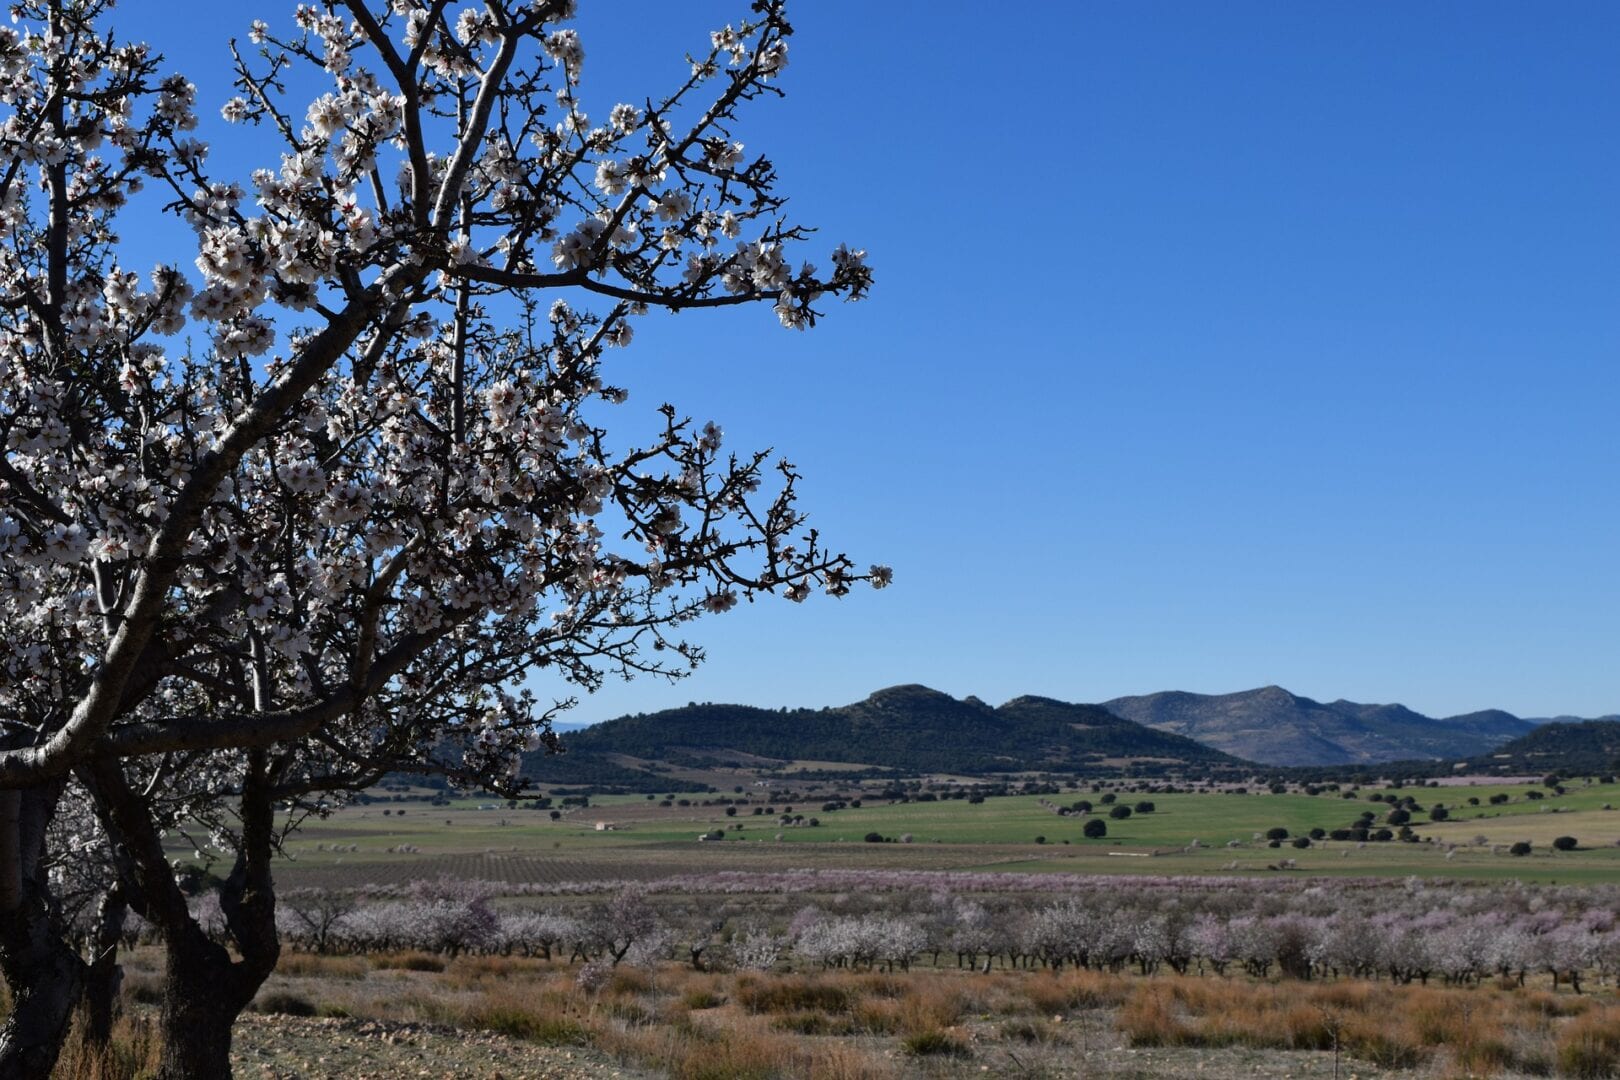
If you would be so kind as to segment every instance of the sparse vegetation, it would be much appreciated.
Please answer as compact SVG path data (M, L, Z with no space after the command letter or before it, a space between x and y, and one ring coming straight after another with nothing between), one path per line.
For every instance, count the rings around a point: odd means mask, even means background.
M580 987L577 964L510 957L462 957L439 971L417 971L389 956L370 957L366 979L295 964L276 974L256 1008L281 1022L309 1012L351 1018L337 1031L409 1031L412 1040L454 1049L457 1031L503 1038L536 1054L566 1048L579 1064L616 1061L678 1077L920 1077L949 1060L995 1072L1009 1051L1028 1067L1056 1070L1083 1045L1094 1067L1141 1052L1166 1053L1192 1071L1223 1076L1223 1054L1330 1055L1337 1049L1349 1062L1393 1076L1538 1075L1572 1079L1614 1077L1620 1070L1620 1006L1608 996L1551 990L1545 980L1449 986L1354 979L1300 981L1272 971L1269 975L1078 970L958 969L954 964L889 973L845 969L781 974L702 972L667 961L647 970L621 970L595 990ZM104 1080L132 1080L157 1061L153 1031L141 1008L131 1004L106 1050L93 1054L77 1041L68 1043L61 1075ZM273 1029L254 1029L248 1042L260 1046ZM1311 1076L1324 1065L1295 1066Z

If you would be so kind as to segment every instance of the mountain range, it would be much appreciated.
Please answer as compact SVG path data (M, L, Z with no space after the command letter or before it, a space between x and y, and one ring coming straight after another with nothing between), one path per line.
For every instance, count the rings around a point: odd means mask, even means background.
M1103 709L1158 730L1180 734L1249 761L1277 765L1318 765L1385 762L1398 760L1475 757L1535 729L1536 723L1497 709L1433 719L1398 704L1378 705L1339 700L1322 704L1274 685L1238 693L1211 695L1174 691L1118 698L1102 703Z
M1167 692L1113 699L1096 706L1023 695L995 708L973 696L962 699L916 684L878 690L862 701L839 707L782 709L707 703L614 719L563 734L568 754L530 757L528 775L543 783L581 783L650 791L718 769L876 770L906 774L943 773L974 775L1038 772L1097 775L1128 770L1140 775L1173 772L1237 775L1254 764L1277 766L1367 765L1414 760L1468 761L1473 768L1494 770L1535 762L1555 766L1566 742L1576 761L1614 760L1607 740L1620 734L1620 716L1594 721L1536 721L1495 709L1434 719L1397 704L1379 705L1340 700L1323 703L1274 686L1225 695Z
M668 786L667 771L723 765L771 766L791 762L921 773L980 775L1034 771L1098 775L1127 768L1139 774L1185 769L1239 770L1245 763L1183 735L1148 728L1095 706L1024 695L995 708L971 696L962 700L923 686L905 685L879 690L860 702L835 708L774 710L743 705L703 704L622 717L565 734L566 755L530 757L525 772L541 782L593 782L632 786Z

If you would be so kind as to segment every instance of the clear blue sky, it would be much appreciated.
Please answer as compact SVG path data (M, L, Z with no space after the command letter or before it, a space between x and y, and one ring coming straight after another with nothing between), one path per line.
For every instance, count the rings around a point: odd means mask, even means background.
M1282 3L881 3L817 0L797 4L787 101L759 103L739 137L774 157L799 217L871 253L879 287L804 336L781 330L765 309L648 320L620 361L634 417L665 400L725 426L731 446L774 445L805 469L804 500L835 545L897 569L893 588L844 600L757 604L693 626L711 661L685 683L612 685L575 714L583 721L703 699L775 705L844 704L884 685L914 681L996 702L1026 692L1084 701L1171 688L1220 693L1275 682L1312 697L1400 702L1435 715L1499 706L1525 715L1620 712L1620 6L1601 2L1302 5ZM745 2L581 2L589 96L605 103L671 85L712 27L742 16ZM150 37L191 73L210 114L227 96L218 37L257 15L285 25L291 5L218 8L140 0L121 6L120 25Z

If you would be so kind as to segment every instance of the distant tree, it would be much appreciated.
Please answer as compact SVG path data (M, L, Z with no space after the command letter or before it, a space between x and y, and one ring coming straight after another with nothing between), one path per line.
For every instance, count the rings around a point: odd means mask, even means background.
M1530 855L1533 847L1529 842L1521 841L1512 844L1509 850L1510 855L1520 857Z
M1444 805L1436 804L1429 811L1430 820L1434 822L1441 822L1446 820L1450 817L1450 812Z
M607 904L593 906L585 921L584 927L586 939L610 957L613 965L619 964L636 944L651 936L661 924L658 916L639 889L629 888L614 896Z
M340 923L356 909L358 902L352 891L324 888L309 888L283 891L278 908L278 922L284 922L283 932L289 936L302 941L315 952L324 954L331 950L333 934Z
M1387 815L1385 820L1388 824L1397 826L1404 825L1410 822L1411 818L1411 812L1404 808L1397 808L1390 811Z
M1105 837L1107 833L1106 821L1099 817L1094 817L1087 820L1082 828L1082 835L1087 838L1096 839Z
M1266 839L1279 841L1289 839L1290 833L1287 828L1278 826L1269 829L1265 834Z
M1560 851L1571 851L1576 849L1578 845L1577 839L1572 836L1561 836L1556 838L1552 842L1553 848Z
M1123 804L1113 805L1109 812L1109 817L1116 820L1122 820L1131 817L1132 813L1131 808Z
M1305 849L1311 847L1312 843L1311 839L1307 836L1303 836L1294 837L1291 842L1293 847L1299 849Z
M1134 811L1139 814L1152 813L1156 810L1155 802L1144 800L1135 804Z

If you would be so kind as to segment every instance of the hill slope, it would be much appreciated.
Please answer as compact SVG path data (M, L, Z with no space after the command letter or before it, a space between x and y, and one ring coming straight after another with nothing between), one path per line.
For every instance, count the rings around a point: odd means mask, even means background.
M1244 759L1275 765L1316 765L1477 756L1534 728L1533 724L1496 709L1441 719L1430 718L1400 705L1370 705L1341 700L1326 704L1293 694L1277 685L1239 693L1213 696L1172 691L1103 702L1103 709L1145 725L1186 736Z
M1620 720L1606 718L1599 720L1547 722L1526 735L1495 747L1489 754L1478 756L1469 763L1476 771L1492 771L1517 775L1556 772L1564 775L1612 773L1620 770Z
M756 758L764 765L791 760L848 763L912 773L1102 772L1130 762L1138 772L1193 766L1240 769L1245 764L1189 738L1143 726L1098 707L1025 696L993 708L974 698L959 700L923 686L907 685L880 690L861 702L829 709L772 710L740 705L706 704L617 718L565 736L567 753L559 758L531 757L527 774L548 782L581 781L593 777L604 783L627 783L648 764Z

